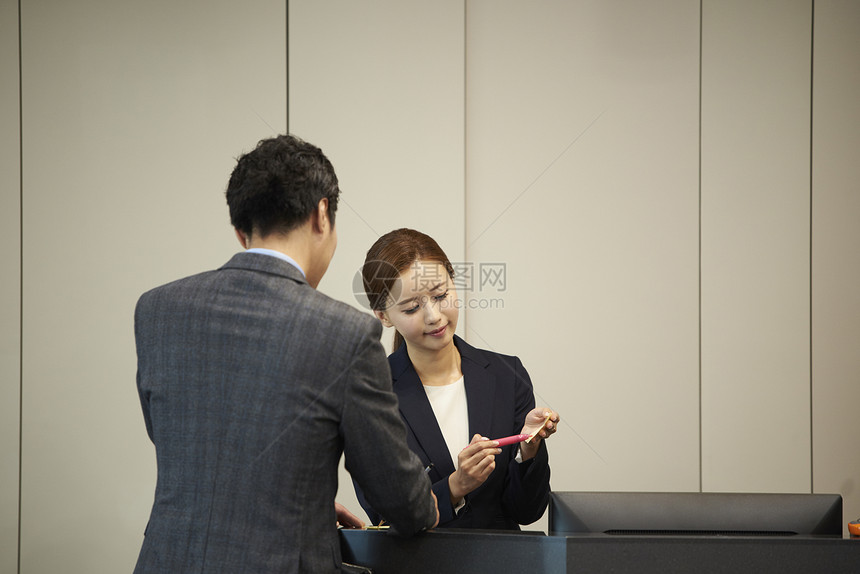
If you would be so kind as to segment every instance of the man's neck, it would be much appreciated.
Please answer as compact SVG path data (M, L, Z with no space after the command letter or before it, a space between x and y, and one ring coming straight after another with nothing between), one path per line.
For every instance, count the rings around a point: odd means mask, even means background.
M271 234L265 237L253 236L249 239L245 245L246 249L266 249L278 252L288 256L296 262L301 269L306 270L310 259L309 252L307 248L307 242L302 240L300 234L291 234L285 236L281 235Z
M281 253L291 258L303 271L310 286L316 289L329 264L336 244L336 236L333 226L329 222L325 210L325 202L321 200L319 209L301 225L292 229L287 233L270 233L264 236L253 232L248 234L236 230L237 237L244 248L249 249L255 248L266 249Z

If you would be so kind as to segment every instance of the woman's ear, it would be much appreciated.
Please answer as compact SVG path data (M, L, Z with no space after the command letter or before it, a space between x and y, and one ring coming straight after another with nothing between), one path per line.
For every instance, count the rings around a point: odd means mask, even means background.
M378 310L374 310L374 313L376 316L385 327L391 327L394 325L390 321L385 311Z

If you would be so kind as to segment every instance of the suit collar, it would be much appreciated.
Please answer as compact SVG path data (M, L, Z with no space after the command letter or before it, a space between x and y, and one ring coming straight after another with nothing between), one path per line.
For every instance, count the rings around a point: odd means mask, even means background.
M410 360L404 343L389 359L401 413L429 459L443 476L454 472L454 465L422 384ZM491 429L493 396L495 391L493 377L487 370L489 363L481 351L477 350L455 335L454 342L461 356L461 369L463 373L467 400L469 423L469 436L463 446L467 445L473 434L486 433Z
M463 373L468 406L468 410L470 434L469 439L476 433L486 434L490 432L492 422L495 387L494 377L488 370L489 362L484 353L455 336L455 342L461 355L461 369ZM487 436L491 439L500 437Z
M483 352L471 346L458 336L454 335L453 340L463 360L468 361L473 365L484 369L490 364ZM405 341L396 351L389 356L390 365L393 379L396 381L409 369L414 373L414 369L408 354Z
M234 255L221 269L240 269L270 274L284 277L292 280L298 283L307 284L307 282L301 271L296 267L285 260L265 254L257 253L240 252Z
M456 335L454 337L454 342L460 353L462 358L470 361L481 368L485 368L490 364L483 352L470 345Z
M395 391L398 397L399 407L402 417L411 430L418 444L426 455L425 463L433 463L436 470L444 476L454 471L454 466L441 431L421 382L409 359L404 347L397 352L402 351L407 363L393 383Z

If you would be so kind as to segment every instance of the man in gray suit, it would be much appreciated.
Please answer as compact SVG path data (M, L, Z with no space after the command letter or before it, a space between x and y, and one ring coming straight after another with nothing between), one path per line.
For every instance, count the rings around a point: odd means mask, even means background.
M231 221L245 250L220 268L170 283L143 294L134 313L138 363L137 383L147 431L156 448L158 476L153 507L135 573L236 573L339 572L341 560L334 502L340 456L372 504L399 533L408 535L436 525L438 513L430 485L416 456L410 451L392 387L388 363L380 341L380 322L315 290L333 256L337 240L334 223L339 191L333 166L318 148L289 135L265 140L238 160L226 192Z

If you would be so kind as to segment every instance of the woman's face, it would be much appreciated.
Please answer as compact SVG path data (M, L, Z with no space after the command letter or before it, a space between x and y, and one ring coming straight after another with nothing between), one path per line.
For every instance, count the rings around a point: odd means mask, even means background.
M392 326L402 335L410 349L421 350L440 350L452 342L458 319L459 303L454 285L444 266L436 262L417 261L399 276L393 287L388 308L384 311L376 311L377 315L385 326Z

